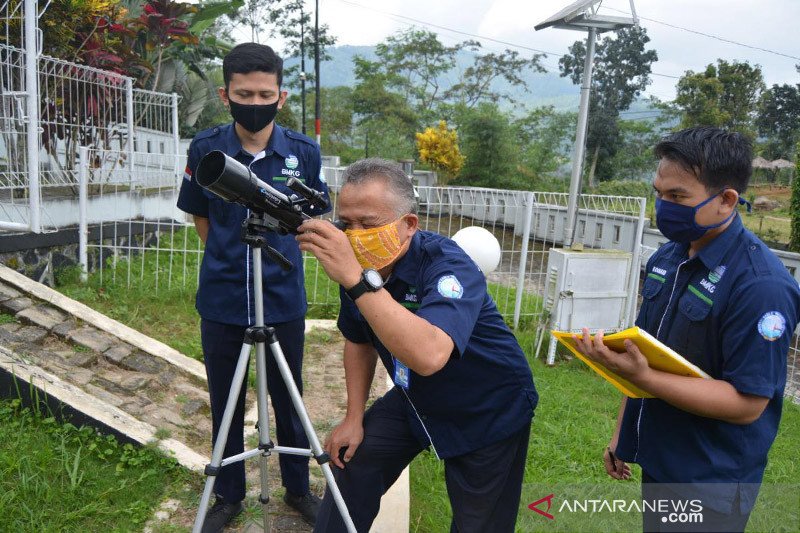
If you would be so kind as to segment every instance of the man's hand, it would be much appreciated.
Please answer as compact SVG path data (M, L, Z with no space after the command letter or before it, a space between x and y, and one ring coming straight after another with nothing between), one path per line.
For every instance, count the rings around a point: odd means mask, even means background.
M358 283L361 278L362 269L355 256L347 236L330 222L316 219L311 219L303 222L297 230L301 233L296 236L300 249L311 253L317 258L330 279L346 288L350 288Z
M603 458L605 468L608 475L617 480L626 480L630 478L631 474L630 466L623 461L617 458L615 454L613 453L610 444L605 450Z
M346 468L339 456L341 448L346 448L344 455L344 463L349 462L352 457L363 440L364 433L362 420L350 420L346 418L343 422L336 426L326 440L324 446L325 451L329 454L333 463L340 468Z
M577 349L591 360L601 364L609 370L635 384L640 382L651 370L645 357L631 340L625 340L626 352L616 352L608 348L603 342L603 330L599 330L592 340L587 328L583 328L581 337L573 335Z

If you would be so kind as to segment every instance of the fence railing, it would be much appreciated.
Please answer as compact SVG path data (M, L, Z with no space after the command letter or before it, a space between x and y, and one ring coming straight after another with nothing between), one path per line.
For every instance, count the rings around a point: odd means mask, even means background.
M127 174L119 169L108 169L104 165L86 166L86 176L89 186L87 220L98 237L88 242L89 265L100 271L103 283L134 285L145 283L155 291L177 286L192 292L197 286L202 246L193 229L191 219L174 207L181 178L171 169L184 163L160 155L135 152L136 168L151 168L149 172L139 172L133 181L127 181ZM547 261L550 248L561 245L566 221L567 194L562 193L515 191L475 188L417 187L421 228L449 236L466 226L481 226L496 235L501 248L501 266L487 277L491 293L507 322L522 328L536 326L546 315L544 297L547 281ZM633 260L629 277L629 301L634 303L638 288L640 260L647 252L642 246L645 223L645 202L643 198L585 195L579 199L579 212L576 218L575 239L588 248L616 249L632 253ZM305 255L303 267L306 275L306 292L310 305L330 307L333 312L338 307L338 289L326 276L313 256ZM800 375L797 360L800 355L800 344L796 338L789 354L787 395L800 398ZM113 159L107 152L87 150L84 159L90 161ZM334 182L331 187L334 206L330 218L336 217L339 186ZM325 169L328 176L339 170Z
M87 147L94 150L89 166L114 176L114 183L123 181L134 182L137 174L150 175L155 156L172 160L170 173L177 174L183 157L178 128L178 96L133 88L133 78L46 56L36 58L38 86L33 89L26 87L26 50L0 43L0 230L23 231L30 228L31 220L41 216L43 229L62 227L62 217L52 215L59 210L50 204L64 198L77 196L80 147ZM38 120L32 123L27 104L32 94L38 95ZM30 127L38 132L38 150L27 150Z

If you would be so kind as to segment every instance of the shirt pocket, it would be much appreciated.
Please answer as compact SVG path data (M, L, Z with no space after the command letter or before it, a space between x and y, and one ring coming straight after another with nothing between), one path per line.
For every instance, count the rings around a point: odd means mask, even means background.
M640 327L646 327L648 323L648 319L652 312L657 297L662 290L664 283L656 279L647 277L644 282L641 293L642 301L639 316L637 323Z
M692 292L688 291L678 301L678 311L675 315L675 320L669 335L676 341L670 344L682 355L691 361L697 363L705 354L708 331L708 320L712 304Z

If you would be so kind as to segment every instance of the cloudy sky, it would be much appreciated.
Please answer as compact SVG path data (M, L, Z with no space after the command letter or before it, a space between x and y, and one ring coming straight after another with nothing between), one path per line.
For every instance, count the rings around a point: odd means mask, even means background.
M797 39L800 17L800 0L635 0L635 7L651 39L650 46L658 51L659 61L653 66L653 82L647 92L667 101L674 97L675 76L680 76L687 70L699 71L718 58L761 64L766 83L799 83L800 77L794 66L800 63L800 46ZM568 0L320 0L320 21L328 23L339 44L374 45L394 32L413 25L435 31L444 43L451 44L471 37L457 32L508 42L518 46L553 52L543 62L548 69L557 70L558 58L574 40L586 37L583 33L549 28L535 33L533 27L572 2ZM630 14L630 0L604 0L600 12L609 15ZM500 51L508 46L480 38L486 50ZM668 26L664 23L711 35L717 39ZM773 53L723 41L735 41L751 47L767 49ZM522 53L534 53L524 48L517 48Z

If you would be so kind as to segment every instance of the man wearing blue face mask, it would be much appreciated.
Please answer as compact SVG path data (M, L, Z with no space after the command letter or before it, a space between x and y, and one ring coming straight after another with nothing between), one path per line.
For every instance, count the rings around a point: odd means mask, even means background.
M660 161L653 185L657 195L656 218L659 229L671 241L656 251L647 263L641 310L635 323L707 372L713 379L703 380L664 373L650 368L636 346L629 342L625 353L612 352L603 343L602 330L591 340L586 329L578 342L582 352L656 397L647 399L623 399L616 430L604 454L605 469L612 478L625 479L631 475L626 461L638 463L642 469L642 492L644 501L668 500L666 508L643 508L643 531L743 531L759 491L769 451L779 426L786 378L787 352L800 316L800 288L777 257L758 238L744 228L736 209L751 177L751 143L743 135L709 127L697 127L671 134L654 148ZM676 505L700 513L698 520L682 523L671 513Z
M328 191L322 175L319 145L307 137L274 123L275 116L286 100L287 93L281 89L283 62L269 46L247 42L235 47L223 60L224 87L219 89L220 98L230 110L234 122L197 133L190 146L186 170L177 204L180 209L193 215L197 232L205 245L195 306L201 317L201 337L210 395L214 440L221 421L246 329L255 323L255 298L263 298L266 325L274 327L298 388L302 392L302 367L306 303L301 252L294 238L266 232L267 244L291 261L295 267L287 273L263 254L263 295L253 295L253 270L250 247L241 242L241 225L250 213L240 204L227 202L198 185L193 176L201 157L214 150L221 150L249 168L260 179L284 193L292 194L285 181L290 177L301 179L306 185L323 193L327 199ZM245 473L243 461L222 467L213 488L217 499L205 519L203 531L219 531L242 511L245 492ZM267 383L274 410L278 445L308 449L309 444L273 358L267 357ZM309 523L314 523L320 501L309 489L308 457L280 454L279 461L286 503L300 512ZM223 458L243 452L244 387L237 404ZM305 208L308 215L321 215L321 209Z

